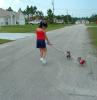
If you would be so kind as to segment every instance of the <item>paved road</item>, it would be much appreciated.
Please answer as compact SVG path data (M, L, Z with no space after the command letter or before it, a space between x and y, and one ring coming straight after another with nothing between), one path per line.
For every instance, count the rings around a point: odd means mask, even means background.
M64 51L66 50L70 50L71 51L73 56L77 57L78 56L86 57L88 58L87 65L83 67L79 66L77 62L73 60L68 61L63 54L57 51L53 48L52 47L48 47L48 58L47 56L48 64L43 66L39 60L39 55L38 51L35 47L35 39L33 38L28 38L15 41L11 43L5 44L0 46L0 100L97 100L97 64L95 56L95 49L92 49L92 47L90 44L90 42L87 30L86 31L86 26L82 25L74 25L57 30L49 32L48 31L48 36L52 42L53 43L54 43L57 48L59 48Z

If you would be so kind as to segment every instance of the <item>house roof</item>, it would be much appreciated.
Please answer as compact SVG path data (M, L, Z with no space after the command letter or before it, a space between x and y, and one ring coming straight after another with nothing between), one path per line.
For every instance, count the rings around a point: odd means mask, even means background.
M18 19L20 14L23 13L19 10L16 14L16 18Z
M5 9L0 8L0 17L12 17L10 16L15 15L18 20L20 14L22 14L23 16L23 14L20 9L18 12L9 11L3 10Z
M7 11L1 8L0 9L0 17L10 17L12 13L12 11Z

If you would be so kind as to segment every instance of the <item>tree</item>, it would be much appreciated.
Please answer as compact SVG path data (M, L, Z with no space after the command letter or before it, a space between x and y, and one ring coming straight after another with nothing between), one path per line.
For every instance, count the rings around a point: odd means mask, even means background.
M92 22L96 22L97 20L97 15L95 14L94 16L93 14L90 18L91 23Z
M60 15L59 15L55 17L57 18L56 19L60 20L61 19L62 19Z
M67 24L68 23L72 22L72 18L71 15L66 15L64 16L64 20Z
M37 10L37 7L35 6L33 7L32 5L30 8L30 13L32 16L32 18L35 14Z
M72 17L72 21L73 25L77 20L80 20L80 18L74 17Z
M7 8L9 9L5 9L8 11L13 11L11 7Z
M21 8L20 7L18 11L21 11L22 12Z
M53 11L50 9L48 9L47 12L48 17L48 21L51 23L53 23Z
M40 19L43 19L44 16L42 11L36 11L36 17Z
M27 6L25 10L24 9L23 13L28 16L28 20L29 22L30 18L32 18L35 14L37 10L37 7L35 6L33 7L32 5L31 7Z
M30 7L28 5L25 11L25 12L28 16L28 22L30 18L29 19L30 11Z

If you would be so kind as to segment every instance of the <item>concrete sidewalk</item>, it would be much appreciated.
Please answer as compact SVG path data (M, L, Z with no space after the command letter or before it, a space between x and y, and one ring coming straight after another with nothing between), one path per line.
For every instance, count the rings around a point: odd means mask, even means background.
M33 37L33 33L0 33L0 39L5 39L14 40L21 39L29 37Z

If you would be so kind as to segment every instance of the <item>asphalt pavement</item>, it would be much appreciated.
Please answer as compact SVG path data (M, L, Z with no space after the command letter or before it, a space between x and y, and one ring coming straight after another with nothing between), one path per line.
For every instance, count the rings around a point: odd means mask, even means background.
M67 50L71 51L71 54L75 59L67 60L65 54L61 52L60 52L51 46L48 46L47 63L48 64L44 65L40 62L39 54L39 52L36 48L35 40L35 36L33 37L29 37L22 39L17 40L12 42L1 45L0 46L0 100L97 100L97 67L96 50L91 44L91 42L89 38L89 34L85 25L75 25L66 27L63 28L48 32L47 34L53 46L61 50L61 51L66 52ZM80 56L86 59L87 61L86 65L82 66L79 65L76 58Z

